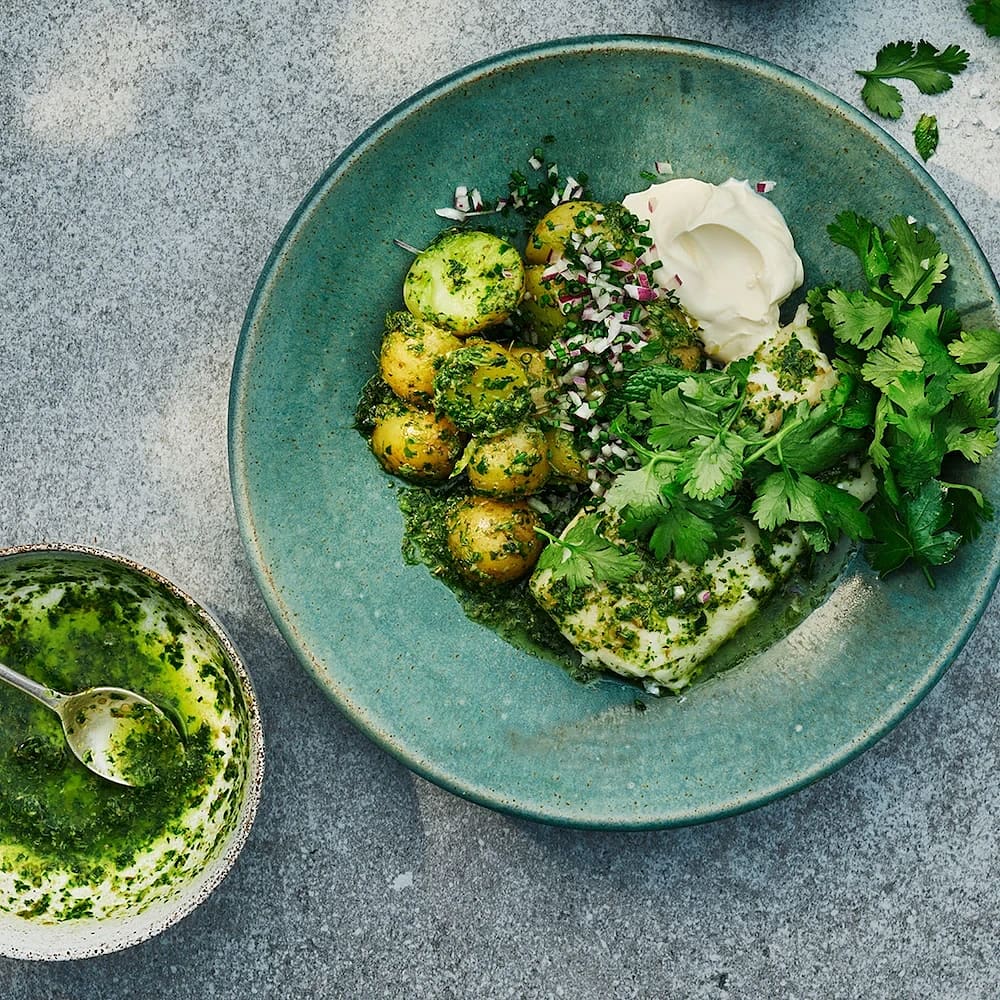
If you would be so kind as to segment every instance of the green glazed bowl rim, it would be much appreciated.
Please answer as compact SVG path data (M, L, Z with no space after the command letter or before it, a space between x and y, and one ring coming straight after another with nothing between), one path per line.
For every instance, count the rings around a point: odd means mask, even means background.
M671 828L703 823L748 811L796 792L844 766L893 730L922 700L944 674L974 630L1000 578L1000 541L994 544L989 573L982 576L972 593L960 628L956 628L896 710L880 716L861 738L848 742L810 768L798 770L785 781L727 806L682 813L666 810L661 817L637 820L624 816L578 818L539 805L514 803L484 794L464 781L461 775L436 766L432 760L415 758L378 727L369 724L337 682L335 671L327 672L293 625L293 610L284 603L259 542L248 481L244 434L247 359L251 351L255 323L288 249L320 200L354 163L404 120L434 100L497 71L547 57L602 51L639 52L643 51L711 58L804 93L844 118L898 158L906 160L958 230L965 234L968 250L991 282L994 304L1000 303L1000 287L982 250L950 199L910 152L862 112L820 85L766 60L717 45L675 37L621 33L560 38L511 49L470 64L436 80L396 105L361 133L331 163L295 209L274 244L250 298L235 354L229 400L229 460L231 488L240 533L264 601L281 634L314 680L349 719L371 739L419 775L464 798L511 815L563 826L621 831Z

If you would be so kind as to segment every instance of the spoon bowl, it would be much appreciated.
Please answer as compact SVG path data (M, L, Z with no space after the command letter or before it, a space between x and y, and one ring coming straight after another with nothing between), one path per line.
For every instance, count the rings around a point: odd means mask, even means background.
M52 710L59 716L69 748L84 766L105 779L124 786L138 787L153 783L184 751L181 734L169 716L151 701L127 689L106 686L94 687L72 694L64 694L44 686L0 662L0 679L23 691Z
M136 693L117 687L97 687L64 697L57 710L71 751L88 768L107 780L128 786L143 786L154 782L183 752L183 743L174 723L158 706Z

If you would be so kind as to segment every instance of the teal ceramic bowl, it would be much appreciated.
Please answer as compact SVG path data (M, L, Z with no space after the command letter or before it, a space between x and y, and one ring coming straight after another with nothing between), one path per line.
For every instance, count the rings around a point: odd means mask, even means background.
M637 700L637 689L613 681L582 687L552 663L526 655L465 618L450 590L400 558L401 524L393 487L351 425L358 392L373 370L385 312L401 307L401 284L409 259L392 240L423 246L443 225L432 210L449 204L457 183L497 193L543 135L556 137L551 153L565 171L587 171L596 195L609 200L646 186L640 175L659 160L671 160L675 174L719 182L732 177L775 181L771 196L791 224L809 283L860 280L847 253L831 245L824 227L847 207L879 220L910 213L935 228L952 259L951 300L972 328L1000 324L1000 292L985 259L952 204L912 157L864 116L820 88L782 69L733 52L685 41L647 37L602 37L560 41L502 55L448 77L405 102L366 132L333 163L290 220L262 273L243 327L231 389L230 460L235 504L245 544L273 617L309 672L357 726L415 771L467 799L540 821L609 829L655 828L700 822L746 810L797 790L841 766L889 731L937 681L973 629L997 580L998 538L993 527L941 574L933 592L917 572L877 580L860 558L847 561L829 592L804 594L820 606L788 632L778 605L725 653L740 662L675 698ZM998 499L996 457L974 470L972 482Z

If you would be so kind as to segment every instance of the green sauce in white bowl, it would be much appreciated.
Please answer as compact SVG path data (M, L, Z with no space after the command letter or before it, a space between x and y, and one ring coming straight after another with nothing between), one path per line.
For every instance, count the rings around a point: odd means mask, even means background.
M140 788L115 785L89 772L68 750L54 714L13 688L0 687L0 953L37 958L79 957L127 946L165 927L193 908L225 874L247 835L259 794L262 749L260 723L248 678L227 636L201 608L165 580L127 561L90 550L32 548L0 553L0 659L43 684L69 692L104 683L134 689L164 709L184 733L184 755L166 761L156 779Z

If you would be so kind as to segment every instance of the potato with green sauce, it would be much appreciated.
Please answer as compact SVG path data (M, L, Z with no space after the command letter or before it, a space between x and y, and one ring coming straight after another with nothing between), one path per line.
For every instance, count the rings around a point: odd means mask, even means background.
M385 323L385 333L380 347L379 368L382 379L398 397L413 403L428 404L434 393L433 380L440 360L448 353L462 346L462 342L452 334L420 319L405 310L388 314Z
M416 256L404 280L403 295L406 308L417 317L460 336L480 331L505 321L521 301L524 283L524 267L520 254L514 246L493 234L466 230L447 230Z
M605 229L603 218L604 206L598 202L575 200L564 202L554 207L538 222L528 239L525 251L525 259L531 264L548 264L564 255L566 244L575 232L588 237Z
M508 501L473 495L465 498L453 507L447 517L447 546L454 566L467 580L483 584L494 584L511 582L526 576L534 566L545 543L535 529L541 525L539 517L524 500Z
M577 448L573 434L562 427L550 427L545 432L548 461L553 478L579 484L588 483L588 463Z
M553 371L549 366L545 351L536 347L515 344L508 348L508 353L522 365L527 373L530 391L537 415L542 416L551 410L559 392L559 387Z
M524 296L518 308L520 315L527 319L536 338L542 343L549 343L565 325L569 319L578 319L582 311L582 300L578 301L579 296L574 296L564 278L557 275L545 277L550 265L544 264L530 264L525 269Z
M440 481L449 477L463 449L464 439L455 424L445 416L405 404L401 401L394 400L382 404L376 409L370 441L371 449L387 472L410 479L422 481Z
M497 435L474 438L468 448L466 470L470 485L478 493L500 497L526 497L538 492L548 480L550 470L544 433L537 427L527 424L523 424Z
M450 353L442 359L434 379L434 408L452 420L461 429L471 434L495 434L524 420L534 408L530 381L525 367L500 345L487 340L478 340Z

